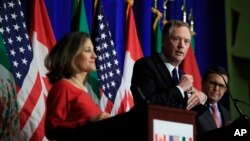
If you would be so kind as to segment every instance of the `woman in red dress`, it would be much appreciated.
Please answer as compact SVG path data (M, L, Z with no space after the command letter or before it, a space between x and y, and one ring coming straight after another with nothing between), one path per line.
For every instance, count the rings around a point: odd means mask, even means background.
M94 51L94 47L88 34L81 32L73 32L68 34L61 38L48 55L45 60L45 65L48 70L47 76L52 85L53 85L49 92L48 97L46 103L47 108L45 120L45 130L47 138L53 140L68 140L64 137L70 137L71 140L78 140L77 132L75 129L82 126L91 121L96 121L108 118L110 115L105 112L101 112L100 108L95 103L88 93L87 89L84 85L88 73L96 69L95 60L97 57Z

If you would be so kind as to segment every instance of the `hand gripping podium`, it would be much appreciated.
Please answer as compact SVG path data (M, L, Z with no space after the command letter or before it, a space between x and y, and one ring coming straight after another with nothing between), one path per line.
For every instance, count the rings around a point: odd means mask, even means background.
M82 140L87 141L140 141L169 141L173 140L186 141L195 141L196 119L196 114L195 112L154 105L142 104L134 107L129 112L118 115L111 118L96 122L90 123L85 126L81 127L77 130L78 134Z

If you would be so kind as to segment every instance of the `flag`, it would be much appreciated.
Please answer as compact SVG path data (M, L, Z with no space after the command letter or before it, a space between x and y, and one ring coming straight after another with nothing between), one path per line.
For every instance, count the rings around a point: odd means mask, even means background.
M152 8L153 16L154 17L155 17L153 21L153 35L152 33L153 37L152 35L153 43L153 49L152 51L156 53L160 53L162 50L162 32L160 20L162 15L159 10L158 10L154 8Z
M10 64L10 70L13 75L15 83L15 88L17 93L18 93L17 97L20 114L24 116L20 118L20 124L21 132L22 132L24 128L24 124L28 121L23 119L28 117L28 113L21 109L23 105L20 105L20 101L24 100L21 98L27 98L29 94L25 92L29 91L27 85L31 83L24 83L27 81L27 77L30 73L29 72L30 68L32 68L33 51L30 44L25 22L24 20L24 16L21 5L20 1L15 0L10 2L7 0L2 0L1 3L1 16L0 20L1 24L1 30L4 46L1 46L6 48L6 50ZM27 111L33 112L28 109ZM20 95L22 96L24 97L20 97Z
M25 134L25 138L29 137L29 140L46 140L44 129L44 123L46 103L46 98L49 90L51 86L46 76L47 70L44 65L44 60L46 56L51 49L55 44L56 42L47 11L43 0L33 0L31 4L32 10L31 14L30 27L30 34L34 56L33 57L33 61L36 65L29 71L34 71L28 75L32 80L31 82L29 78L26 83L31 85L31 91L25 91L29 94L27 98L23 95L20 95L20 98L24 99L22 106L22 111L26 113L26 117L23 124L23 133Z
M79 31L89 33L89 29L87 21L85 9L84 0L79 0L81 1L75 0L73 0L72 5L71 27L71 31ZM88 90L88 92L95 102L95 103L99 105L100 98L99 91L98 82L97 71L92 71L87 77L87 81L85 85Z
M179 136L174 135L170 135L169 137L169 141L179 141Z
M185 73L190 74L193 76L193 84L196 89L201 90L202 86L201 85L201 77L200 73L196 59L196 58L193 52L192 47L189 47L189 48L186 55L185 59L182 61L181 66L182 69Z
M140 44L137 34L136 26L133 12L132 5L128 4L128 10L127 24L126 22L127 27L126 40L125 52L124 67L123 76L125 84L125 94L122 99L121 102L122 107L124 107L122 112L130 110L133 107L134 103L132 95L132 92L130 91L131 81L133 70L134 63L140 58L144 56L143 55Z
M72 3L72 8L71 25L71 31L80 31L84 32L89 33L89 30L87 20L85 9L84 0L73 0Z
M194 34L191 38L191 46L194 53L195 50L195 41Z
M18 0L8 1L10 0L1 0L1 31L3 38L4 45L6 49L10 63L11 72L14 78L16 88L19 114L20 126L20 132L18 140L22 141L33 140L46 140L44 132L45 101L50 86L45 76L46 74L46 70L44 66L44 58L48 52L50 48L55 44L55 40L50 24L46 9L43 0L34 0L32 4L31 21L31 31L32 47L31 45L29 36L26 28L26 24L24 19L24 15L21 7L22 3Z
M1 31L0 38L0 57L1 55L0 64L0 114L0 139L3 140L15 140L15 136L16 137L20 127L19 120L18 110L17 101L17 94L15 89L15 85L14 78L11 72L11 68L8 55L5 46L3 42L2 36L4 29L3 24L2 26L2 21L0 21L0 33ZM1 17L7 13L5 13L0 12ZM2 3L1 5L1 9L3 7Z
M93 32L93 42L95 47L95 51L97 55L97 59L96 63L97 67L97 74L99 79L100 93L101 97L100 102L100 106L102 110L111 113L111 115L115 115L118 114L120 104L121 100L122 99L125 92L125 87L124 82L122 79L122 73L119 66L119 62L117 57L117 53L115 49L114 44L111 33L109 29L107 21L105 15L102 0L99 0L97 5L96 14L94 18L94 25L93 29L95 29Z
M155 33L155 46L154 51L158 53L160 53L162 50L162 30L160 24L160 22L158 21Z

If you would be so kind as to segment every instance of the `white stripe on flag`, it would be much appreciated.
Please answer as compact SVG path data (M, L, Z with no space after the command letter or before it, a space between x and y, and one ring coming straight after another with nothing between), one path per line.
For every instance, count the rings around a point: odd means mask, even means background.
M43 92L41 92L38 100L33 110L33 111L28 120L23 128L21 132L21 135L24 135L24 138L21 138L25 141L29 140L37 128L40 123L42 118L45 113L45 105L44 107L45 103L44 96Z
M25 78L22 86L19 92L18 93L17 97L19 109L19 113L20 111L24 105L30 93L31 89L32 89L35 82L36 77L38 72L38 70L36 62L33 57L33 59L32 62L31 62L29 71Z

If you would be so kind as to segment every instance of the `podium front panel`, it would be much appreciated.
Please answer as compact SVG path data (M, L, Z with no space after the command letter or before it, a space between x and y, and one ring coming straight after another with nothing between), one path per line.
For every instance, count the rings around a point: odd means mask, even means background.
M184 110L166 107L162 106L154 105L149 105L148 108L148 141L162 141L177 140L184 141L182 140L189 141L195 141L196 139L195 134L196 136L195 130L196 132L196 113L191 111Z

